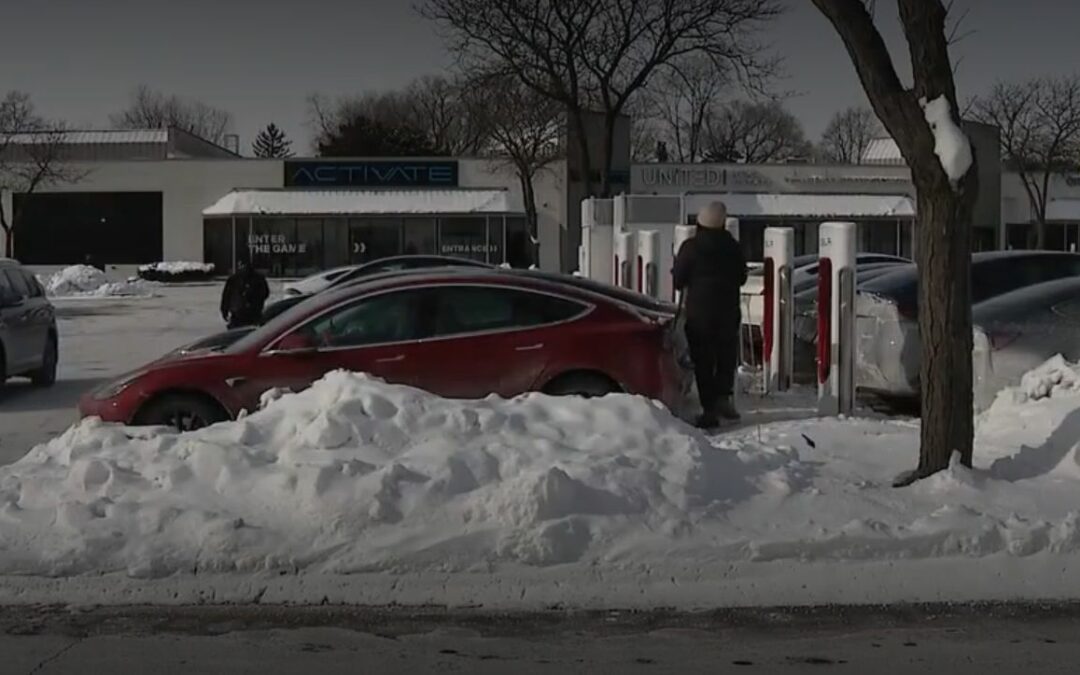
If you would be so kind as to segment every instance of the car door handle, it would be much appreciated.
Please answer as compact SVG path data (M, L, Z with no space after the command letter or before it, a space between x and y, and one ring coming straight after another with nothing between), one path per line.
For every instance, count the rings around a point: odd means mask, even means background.
M247 377L231 377L225 380L225 382L230 388L234 388L247 382Z
M527 346L523 346L517 347L515 351L521 352L541 350L544 346L543 342Z
M376 360L376 363L393 363L400 362L405 360L405 355L400 354L393 357L389 357Z

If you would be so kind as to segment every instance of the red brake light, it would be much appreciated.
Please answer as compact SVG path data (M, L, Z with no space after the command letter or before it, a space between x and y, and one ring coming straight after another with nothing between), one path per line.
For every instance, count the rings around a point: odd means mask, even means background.
M774 329L774 319L773 306L775 290L774 272L774 259L766 258L763 271L764 275L764 297L763 336L763 359L769 359L772 352Z
M1007 328L1005 329L995 329L988 332L988 338L992 350L997 351L1006 347L1014 342L1020 337L1021 332L1014 328Z
M822 258L819 265L817 282L818 288L817 300L818 308L817 352L818 378L819 383L823 383L827 380L831 367L831 309L832 269L831 258Z

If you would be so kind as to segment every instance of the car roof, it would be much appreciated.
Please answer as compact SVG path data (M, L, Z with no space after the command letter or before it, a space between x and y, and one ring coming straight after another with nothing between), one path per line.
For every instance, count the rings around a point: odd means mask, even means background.
M1023 287L1007 293L987 299L973 307L973 316L978 317L985 317L1001 312L1007 312L1023 309L1037 310L1052 306L1064 300L1074 298L1080 295L1080 277L1067 277Z

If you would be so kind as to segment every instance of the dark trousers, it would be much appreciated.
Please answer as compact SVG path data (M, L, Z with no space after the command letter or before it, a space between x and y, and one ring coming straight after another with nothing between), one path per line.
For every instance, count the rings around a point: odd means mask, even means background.
M725 329L709 326L700 326L687 322L686 332L691 358L693 362L700 401L705 414L715 413L722 398L733 395L739 347L739 328Z

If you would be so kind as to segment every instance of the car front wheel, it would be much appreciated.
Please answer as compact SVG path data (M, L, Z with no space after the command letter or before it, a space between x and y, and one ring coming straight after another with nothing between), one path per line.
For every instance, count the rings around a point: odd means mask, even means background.
M554 396L579 396L587 398L601 397L611 394L620 393L622 389L614 382L603 375L588 373L577 373L558 378L552 382L545 388L544 393Z
M183 394L170 394L153 401L137 416L136 424L141 425L170 427L180 432L194 431L229 419L228 415L218 406L198 396Z
M50 335L47 340L43 351L41 367L30 375L31 381L35 386L44 387L52 386L56 382L58 365L58 347L56 339Z

